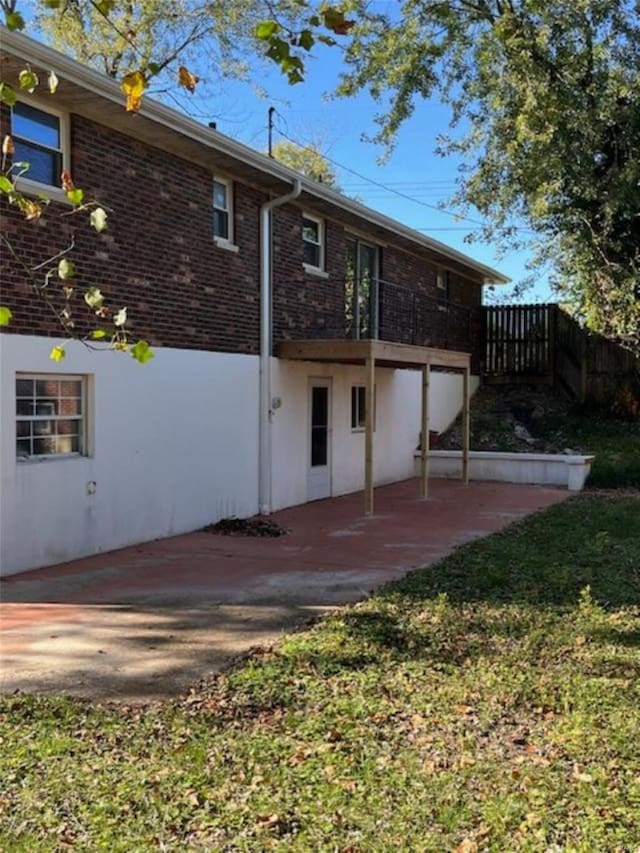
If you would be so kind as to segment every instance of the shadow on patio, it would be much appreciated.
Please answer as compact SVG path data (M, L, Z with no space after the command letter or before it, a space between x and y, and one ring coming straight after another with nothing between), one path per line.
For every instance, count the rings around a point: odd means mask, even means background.
M144 701L179 693L200 676L217 669L252 646L270 644L283 632L326 610L365 598L368 592L419 567L431 565L460 545L496 531L532 512L567 498L569 493L545 488L476 482L466 487L455 481L433 481L429 501L420 501L415 480L377 488L375 517L363 517L361 493L308 504L277 513L273 519L291 531L280 539L254 539L216 536L200 532L154 542L8 578L3 581L0 632L3 663L1 690L74 694L91 698Z

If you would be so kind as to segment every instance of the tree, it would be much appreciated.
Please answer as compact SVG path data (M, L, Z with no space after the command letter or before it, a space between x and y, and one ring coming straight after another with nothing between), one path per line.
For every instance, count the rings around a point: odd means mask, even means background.
M464 162L457 202L476 207L488 222L482 236L522 247L524 229L532 229L537 263L552 263L552 279L565 298L569 296L588 325L640 351L640 25L636 0L406 0L392 15L373 13L364 0L357 0L355 36L346 50L347 69L339 89L347 96L366 88L382 105L377 140L391 147L400 126L413 112L417 99L438 96L452 108L452 134L440 142L438 153L462 155Z
M329 162L316 145L302 146L286 140L280 140L274 144L272 152L275 159L287 166L303 174L313 180L338 190L340 189L337 182L336 173Z
M89 0L85 5L76 0L40 0L38 19L42 28L48 30L54 41L89 64L96 64L113 77L120 77L127 111L138 112L150 81L158 77L198 42L212 34L224 60L232 58L243 36L250 36L255 53L277 63L292 84L303 80L304 62L299 53L309 52L316 40L334 44L333 38L321 29L341 35L353 26L339 9L324 3L321 12L310 15L306 0L237 0L234 4L213 0L201 7L189 5L188 0L169 0L161 6L156 0ZM132 341L127 324L127 308L110 309L101 290L94 286L78 288L73 257L75 236L52 255L35 263L5 235L1 234L1 245L8 251L59 324L64 335L92 346L91 341L103 341L116 350L128 352L142 364L154 356L146 340ZM19 179L28 172L31 164L17 160L14 140L9 134L3 138L0 168L0 204L6 204L30 223L41 219L51 201L48 197L20 191ZM72 219L86 212L90 228L99 233L107 227L107 212L75 185L70 173L63 171L60 186L73 206ZM24 30L26 23L16 0L0 0L0 6L8 30ZM85 309L98 318L99 326L79 334L73 306L81 293ZM43 83L27 63L17 76L18 88L33 94ZM193 94L200 78L184 65L178 66L175 84ZM13 85L0 79L0 103L12 108L18 99ZM9 305L0 305L0 327L9 325L13 314ZM61 362L66 352L63 344L54 346L50 357ZM55 94L58 83L55 73L49 72L47 83L50 94ZM261 19L265 11L274 17Z
M255 26L269 12L270 4L262 0L209 0L202 2L191 0L133 0L98 2L55 2L53 9L50 0L37 6L36 25L47 41L60 51L115 78L140 69L148 69L155 77L179 59L182 64L196 63L205 67L208 76L217 80L224 76L243 76L247 71L247 57L256 52ZM294 26L296 9L285 0L275 0L272 6L285 12L290 26Z

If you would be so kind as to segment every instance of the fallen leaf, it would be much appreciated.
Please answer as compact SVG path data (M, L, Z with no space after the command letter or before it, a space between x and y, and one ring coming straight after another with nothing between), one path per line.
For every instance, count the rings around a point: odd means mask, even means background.
M478 847L477 842L470 838L465 838L457 848L455 848L455 853L477 853Z

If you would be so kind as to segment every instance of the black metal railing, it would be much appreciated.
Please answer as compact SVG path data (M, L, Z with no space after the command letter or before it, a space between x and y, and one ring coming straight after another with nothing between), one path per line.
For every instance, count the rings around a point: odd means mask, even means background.
M274 316L277 339L371 339L470 352L474 342L473 308L442 298L436 298L416 289L401 286L383 279L377 279L358 287L352 279L337 281L333 278L324 285L322 294L314 293L314 299L297 300L289 305L276 295L274 301Z

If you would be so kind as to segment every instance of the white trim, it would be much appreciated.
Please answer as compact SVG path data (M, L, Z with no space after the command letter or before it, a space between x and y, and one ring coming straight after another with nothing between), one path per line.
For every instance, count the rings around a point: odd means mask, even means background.
M302 239L304 248L304 242L318 247L320 262L318 266L303 261L303 267L306 272L317 275L324 273L326 274L325 265L326 242L325 237L326 233L325 220L322 218L303 209L302 214ZM318 225L318 242L306 240L304 236L304 221L305 219Z
M305 194L329 203L376 226L463 265L481 275L484 283L508 284L512 279L497 271L444 244L367 207L316 181L312 180L264 155L146 96L139 113L144 117L195 141L290 185L299 179ZM2 50L45 69L54 69L59 76L122 107L123 98L119 83L92 69L20 33L9 31L2 25Z
M57 117L59 124L59 135L60 147L56 149L49 146L41 146L53 151L57 151L61 154L62 162L62 169L71 172L70 139L70 133L69 112L50 104L40 97L19 93L17 101L45 113ZM16 190L30 194L44 194L53 201L73 206L60 186L46 184L29 178L27 173L23 176L15 179ZM23 139L36 145L41 145L36 141L20 136L15 132L12 106L11 111L11 134L14 139Z
M308 501L325 499L331 497L333 493L333 377L308 376L307 381L306 468L307 488L306 497ZM326 465L312 465L312 419L313 391L315 387L327 389ZM320 485L326 486L322 494L317 494L317 482L323 472L326 478L320 481Z
M365 425L353 427L353 389L363 389L365 398L365 413L366 411L366 385L359 383L353 383L351 386L349 402L349 422L351 426L351 432L354 434L365 432ZM377 424L377 385L374 385L374 423L373 428L375 433ZM358 414L360 414L359 409L359 401L358 404Z
M329 279L329 273L325 270L312 266L306 263L303 263L303 268L306 274L318 277L324 279Z
M226 237L219 235L213 234L215 243L223 248L228 248L234 245L234 200L233 195L234 185L231 179L214 174L212 180L212 228L215 229L215 218L214 214L217 209L227 214L228 232ZM224 208L216 206L215 201L215 183L225 187L226 202L227 206ZM239 251L236 246L235 251Z
M89 377L85 374L34 373L26 371L16 371L13 384L14 416L14 436L17 422L52 421L72 420L80 423L79 438L79 450L65 453L33 454L26 457L15 455L16 463L20 465L62 459L83 458L89 456L88 449L92 443L88 435L90 419L88 414L89 402ZM68 382L80 382L80 398L72 397L68 399L80 399L81 410L79 415L72 414L48 415L18 415L17 410L17 402L18 398L16 384L21 380ZM34 390L33 401L37 400L37 395ZM59 394L57 400L65 395Z
M214 242L217 247L231 252L235 253L239 252L239 246L223 238L214 235Z

